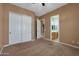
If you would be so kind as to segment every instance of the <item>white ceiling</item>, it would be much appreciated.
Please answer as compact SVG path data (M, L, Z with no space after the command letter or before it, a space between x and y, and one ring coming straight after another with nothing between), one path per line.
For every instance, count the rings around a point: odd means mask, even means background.
M68 3L45 3L45 7L44 5L43 7L41 3L13 3L14 5L27 9L32 11L36 13L35 14L38 16L41 16L45 14L58 8L67 4Z

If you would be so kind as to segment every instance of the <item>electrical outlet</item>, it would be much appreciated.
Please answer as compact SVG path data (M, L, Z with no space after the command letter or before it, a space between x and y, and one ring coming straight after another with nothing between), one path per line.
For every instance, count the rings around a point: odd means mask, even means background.
M75 43L75 41L72 41L72 43Z

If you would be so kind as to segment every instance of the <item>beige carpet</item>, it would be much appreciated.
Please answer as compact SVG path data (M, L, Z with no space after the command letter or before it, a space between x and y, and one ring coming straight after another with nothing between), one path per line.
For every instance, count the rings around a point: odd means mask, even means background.
M79 56L79 49L77 49L63 45L56 43L48 41L43 39L38 39L40 40L37 40L30 42L23 43L10 46L6 47L2 50L2 54L0 55L13 56Z

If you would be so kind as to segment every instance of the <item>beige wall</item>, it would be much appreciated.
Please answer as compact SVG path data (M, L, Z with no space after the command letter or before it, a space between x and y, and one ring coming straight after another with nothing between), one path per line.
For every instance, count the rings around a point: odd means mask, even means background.
M56 9L56 10L46 14L46 15L39 17L41 18L45 18L45 37L49 39L50 39L50 17L54 15L59 14L60 16L60 21L59 19L60 25L60 38L61 42L63 42L67 43L72 44L71 42L74 40L76 42L78 42L79 40L79 4L68 4L58 9ZM8 39L9 41L8 34L8 28L9 30L8 26L9 28L8 24L9 25L8 21L9 23L8 15L9 11L13 11L14 12L26 14L32 16L33 20L32 36L32 39L35 39L35 31L36 33L35 26L36 17L35 14L33 12L19 7L9 4L0 4L0 44L1 46L7 44L8 44ZM73 44L79 46L78 44L75 43Z
M2 24L3 21L3 15L2 11L3 13L2 4L0 4L0 47L2 47L2 43L3 37L3 25L2 27L3 23Z
M79 42L79 4L68 4L64 6L51 12L46 14L46 15L41 16L40 18L45 18L45 31L46 29L45 33L45 37L48 39L50 39L50 17L54 15L59 14L60 21L59 19L60 27L60 41L63 42L74 45L79 46L79 44L76 43ZM75 41L75 43L72 43L72 41Z
M35 37L35 17L36 17L34 13L31 11L21 8L11 4L4 4L0 5L0 17L1 15L0 24L0 43L1 45L5 45L8 44L9 36L8 32L9 34L9 13L10 11L24 14L31 16L32 16L33 19L32 24L32 38L34 41Z

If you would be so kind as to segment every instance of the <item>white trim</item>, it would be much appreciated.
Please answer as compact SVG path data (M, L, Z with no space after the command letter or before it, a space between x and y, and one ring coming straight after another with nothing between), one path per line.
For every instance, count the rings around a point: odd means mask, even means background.
M71 47L79 49L79 47L74 45L69 44L61 42L53 41L55 42L63 44Z
M59 14L57 14L50 17L50 40L52 40L51 31L52 33L51 28L52 30L51 23L51 18L54 16L58 16L59 17L58 22L60 18ZM60 39L60 35L59 31L60 33L60 29L59 27L58 35L58 39L56 40L60 41L60 40L59 37ZM59 25L60 27L60 22Z
M0 51L0 55L1 54L4 47L2 47Z
M52 40L51 31L51 19L52 15L50 18L50 40Z
M0 55L2 52L3 48L7 47L8 46L14 45L17 44L24 43L26 42L22 42L18 43L12 44L7 44L2 47L0 51ZM32 41L28 41L28 42L35 41L35 39L30 40Z
M35 39L30 40L33 41L35 41Z
M55 42L66 45L67 46L73 47L74 48L79 49L79 47L77 46L66 43L61 42L53 40L52 40L45 38L44 39L46 40Z
M21 43L10 44L4 45L3 48L9 46L18 44L25 43L27 43L25 42L19 42ZM29 41L26 41L28 42L35 41L33 40Z
M41 23L41 19L37 19L37 39L38 39L43 36L42 35L41 28L42 30L41 26L42 28Z

